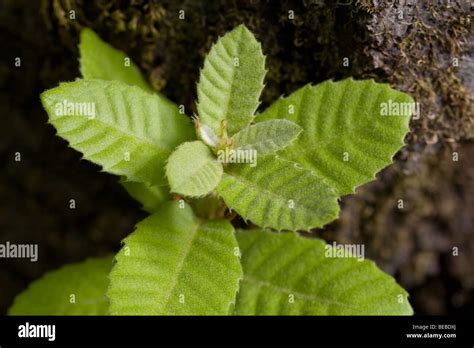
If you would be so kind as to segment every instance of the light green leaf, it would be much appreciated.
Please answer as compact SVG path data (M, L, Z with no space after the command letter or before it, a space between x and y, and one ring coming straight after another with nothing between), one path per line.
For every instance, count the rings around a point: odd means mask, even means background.
M93 30L87 28L81 31L79 48L80 54L80 68L82 76L86 79L91 79L114 80L121 81L128 84L137 86L147 91L151 92L152 90L146 82L140 72L137 66L123 52L116 49L102 40Z
M124 246L116 257L116 263L110 275L111 282L108 293L111 303L111 313L116 315L227 315L230 305L234 303L239 281L242 274L235 235L232 225L228 221L222 220L203 221L196 219L191 209L186 205L181 209L178 202L170 202L164 204L160 210L138 224L135 232L124 240Z
M166 173L172 192L178 193L183 195L196 197L205 195L212 191L217 185L221 179L223 170L222 166L213 155L209 147L207 147L202 141L186 142L179 146L171 155L168 160L166 167Z
M265 73L265 61L260 44L253 35L244 25L240 25L219 39L211 49L205 60L197 88L198 99L197 110L202 123L212 128L216 134L220 134L221 121L227 120L229 134L233 134L250 123L259 104L259 97L262 90Z
M150 213L154 212L158 209L161 204L171 199L171 195L169 193L169 188L166 186L154 186L144 183L127 181L122 178L120 182L129 194L136 200L141 203L144 210Z
M283 149L293 142L302 131L302 128L296 124L290 121L282 119L276 119L257 123L246 127L241 130L232 137L232 141L236 150L256 150L258 155L268 155Z
M109 283L108 279L108 275L112 267L112 256L97 258L91 258L82 262L66 265L57 270L48 272L39 279L30 284L28 288L17 296L14 301L8 312L9 315L107 315L109 304L105 294L107 288ZM71 299L71 294L74 294L74 303Z
M234 210L245 219L248 219L260 227L269 227L279 230L308 230L315 227L321 227L335 219L338 215L339 209L336 196L332 189L320 178L310 171L300 167L294 163L274 157L269 156L258 160L256 167L252 167L247 164L233 164L226 167L222 179L217 188L217 192L224 200L228 207Z
M85 79L117 80L128 84L137 86L147 91L153 92L143 78L137 66L122 52L114 48L102 40L95 32L88 28L81 31L79 49L80 53L81 73ZM134 182L127 181L126 178L122 178L120 182L132 197L140 202L145 210L149 212L155 211L158 205L168 199L168 188L152 186L146 183Z
M408 293L398 285L393 278L378 269L372 261L362 260L353 257L337 258L328 257L333 249L321 240L303 238L291 232L278 234L260 230L238 231L238 241L242 256L243 277L235 306L235 314L240 315L412 315L413 311L408 301Z
M315 86L307 85L286 98L280 99L258 116L258 120L287 119L300 125L305 130L299 138L281 153L282 157L299 163L306 168L316 172L326 180L341 195L353 193L356 187L374 179L376 173L392 162L392 157L404 144L403 140L408 131L409 116L383 116L380 111L389 103L412 103L412 98L404 93L393 90L388 85L377 83L371 80L357 81L347 79L339 82L327 81Z
M165 184L164 171L165 161L177 145L194 137L194 130L189 120L179 112L176 106L162 97L145 92L139 88L116 81L90 80L79 80L69 83L64 83L41 94L41 100L49 116L49 122L54 125L60 136L69 142L70 146L83 153L85 158L102 166L104 170L114 174L126 176L129 181L144 182L155 185Z

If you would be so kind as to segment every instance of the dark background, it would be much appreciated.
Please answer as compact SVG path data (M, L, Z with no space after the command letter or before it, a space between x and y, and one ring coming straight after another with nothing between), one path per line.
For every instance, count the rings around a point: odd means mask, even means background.
M421 119L412 121L406 147L397 154L395 164L379 173L378 180L360 187L356 195L343 197L341 218L324 229L311 232L329 241L365 243L367 257L372 259L409 291L416 314L465 314L473 311L474 275L473 213L474 209L473 78L473 36L469 1L387 0L332 1L316 0L282 1L165 0L161 1L0 0L0 243L39 243L39 260L35 264L26 260L0 259L0 313L5 313L16 294L47 271L68 263L118 250L121 239L131 232L135 223L146 215L117 182L117 177L100 172L100 168L86 161L55 134L39 101L39 95L43 90L78 77L78 35L82 27L91 27L106 41L127 52L140 67L150 84L176 102L194 110L195 86L204 57L217 37L241 23L245 23L262 43L268 71L262 109L282 94L288 94L306 83L346 77L373 78L413 95L421 105ZM76 210L69 209L69 199L76 199ZM14 67L15 56L22 59L21 67ZM350 67L343 67L343 57L350 58ZM404 199L404 209L397 209L398 199ZM459 256L452 256L452 247L459 247ZM178 19L179 10L185 10L185 20ZM21 152L21 162L15 162L15 152ZM295 20L288 19L289 10L295 11ZM453 152L458 152L459 160L453 162ZM75 20L69 18L71 9L75 11Z

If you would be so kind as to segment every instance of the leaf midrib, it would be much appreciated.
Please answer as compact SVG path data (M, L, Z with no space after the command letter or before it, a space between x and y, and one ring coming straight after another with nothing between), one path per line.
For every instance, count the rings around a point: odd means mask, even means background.
M92 123L96 122L110 128L131 138L139 140L143 145L147 145L153 148L165 156L168 156L172 152L173 148L171 147L167 148L163 146L161 146L154 142L150 140L143 138L132 133L128 132L121 128L119 128L109 123L104 121L97 118L89 119L85 122L92 122ZM73 118L77 117L81 118L85 116L69 115L65 115L60 117L55 118L56 121L62 118Z
M218 123L222 120L227 120L229 115L229 111L232 97L235 93L234 88L235 90L235 78L237 71L237 67L233 67L229 70L231 71L231 75L229 79L228 85L229 85L227 92L227 96L223 96L226 99L222 106L223 110L222 112L223 116L221 120L216 120ZM228 56L230 60L230 65L232 65L233 58L223 41L222 40L221 44L225 52ZM236 56L240 56L239 55L241 48L243 33L242 31L239 38L237 42L237 52ZM214 46L216 57L219 59L224 61L217 51L217 47L218 43L217 42L215 48ZM219 73L216 69L215 72ZM218 63L219 67L221 65ZM200 87L203 89L205 87ZM211 64L213 63L208 63Z
M224 116L223 120L228 120L230 104L231 104L232 97L235 93L235 79L237 71L238 68L234 66L235 67L231 70L230 85L228 97L225 103L225 112L223 112ZM238 57L240 53L243 35L243 31L241 29L239 39L237 43L237 52L236 56ZM229 53L227 48L222 41L222 45L229 56L230 58L230 62L232 63L233 58Z
M284 201L288 199L287 197L281 196L273 192L259 186L252 181L245 178L241 175L238 175L234 172L226 172L228 173L223 173L231 177L234 177L238 182L240 178L241 179L241 183L254 189L259 192L267 193L270 197L275 199L279 201L283 200ZM306 204L299 199L297 200L298 206L299 206L303 208L305 212L309 212L309 213L313 212L314 207L307 206Z
M291 289L276 285L253 276L245 275L241 281L260 287L265 287L269 288L273 291L280 293L287 294L285 295L293 294L296 298L300 298L307 301L321 303L328 306L331 305L336 305L353 309L359 309L360 307L355 306L348 303L322 298L321 297L296 291Z
M203 222L201 221L194 221L195 227L192 232L188 242L186 246L181 254L173 277L171 280L169 289L164 296L164 300L165 299L163 308L165 313L170 313L171 311L169 308L171 296L174 291L187 257L189 254L192 247L193 243L198 235L199 229Z

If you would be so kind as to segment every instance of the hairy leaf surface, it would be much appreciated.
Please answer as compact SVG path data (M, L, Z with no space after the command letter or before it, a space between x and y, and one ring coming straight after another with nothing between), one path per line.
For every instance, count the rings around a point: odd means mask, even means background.
M339 82L328 81L314 86L308 85L296 91L288 97L280 99L258 116L258 120L287 119L300 125L305 130L295 142L281 153L282 157L299 163L306 168L316 172L326 180L341 195L353 193L356 187L374 179L376 173L392 162L392 157L404 144L403 140L408 131L409 116L395 116L391 111L387 117L381 114L384 106L413 102L412 98L406 94L391 89L388 85L376 83L372 80L357 81L347 79Z
M221 121L227 120L229 134L233 134L250 123L259 104L259 97L263 87L263 81L265 74L265 61L260 44L253 35L243 24L236 28L219 39L216 44L212 47L205 60L197 88L198 99L197 108L199 116L202 122L212 128L216 134L220 134Z
M80 68L82 76L86 79L91 79L114 80L121 81L128 84L137 86L147 91L152 91L140 72L137 66L123 52L116 49L102 40L93 30L87 28L81 31L79 48L80 54Z
M145 92L139 88L116 81L92 80L79 80L69 83L64 83L41 94L41 100L49 116L49 122L54 125L60 136L69 142L70 146L83 153L85 158L102 166L104 170L117 175L124 175L130 181L144 182L155 185L165 184L164 171L165 161L177 145L194 137L194 131L190 121L184 116L180 114L176 106L162 97Z
M371 261L359 261L355 257L337 258L330 258L327 250L333 250L331 246L327 246L323 240L302 238L295 233L276 233L260 230L238 231L238 241L242 256L243 277L235 306L235 314L240 315L412 315L413 311L407 299L408 293L398 285L393 278L383 272Z
M302 128L296 124L290 121L282 119L277 119L275 120L264 121L246 127L241 130L232 137L232 141L236 150L255 150L259 156L268 155L283 149L293 142L302 131Z
M142 76L137 66L123 53L102 40L95 32L88 28L81 32L79 48L80 52L81 73L85 79L117 80L128 84L137 86L147 91L152 91ZM145 210L149 212L155 211L159 205L169 197L169 188L165 186L155 186L145 183L128 181L123 177L120 182L130 195L136 200L140 202Z
M30 284L28 288L16 297L13 304L9 310L9 315L107 315L109 304L105 294L109 283L108 279L108 275L112 267L112 257L92 258L88 259L82 262L66 265L57 270L48 272L39 279Z
M221 179L223 170L222 166L216 159L209 148L202 141L196 141L192 142L187 142L179 146L171 155L168 160L166 167L166 172L172 192L178 193L183 195L196 197L205 195L212 191L217 185Z
M242 273L237 251L237 244L233 227L228 221L220 220L201 221L195 217L190 207L186 205L181 209L178 202L170 202L164 204L159 211L138 224L134 233L124 240L124 246L116 257L116 263L110 275L111 282L108 294L111 301L111 313L115 315L223 315L227 314L231 304L235 302L235 296Z
M308 230L315 227L321 227L335 219L338 215L339 209L335 193L323 180L310 171L294 163L271 156L267 156L258 160L258 164L254 168L247 164L236 164L228 165L217 188L217 192L224 200L228 207L234 210L245 219L251 221L261 227L269 227L279 230Z

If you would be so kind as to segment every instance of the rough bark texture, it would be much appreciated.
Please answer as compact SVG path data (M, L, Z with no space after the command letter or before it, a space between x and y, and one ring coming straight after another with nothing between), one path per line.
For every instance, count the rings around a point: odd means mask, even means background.
M47 270L92 255L100 255L118 249L120 240L132 231L133 225L145 215L117 183L116 177L100 172L98 167L79 159L80 155L55 135L39 102L40 91L79 76L77 44L81 27L91 27L105 40L128 53L139 65L152 86L189 110L195 111L195 88L203 58L216 38L240 23L245 23L262 43L268 71L262 109L282 94L287 94L306 83L346 77L374 78L413 95L421 105L421 118L412 121L406 147L397 155L395 164L380 173L377 180L360 188L358 194L343 198L341 218L324 230L315 230L312 234L340 242L365 243L367 256L396 278L410 293L417 314L439 314L468 312L473 310L474 278L474 247L472 210L474 206L473 83L473 45L468 1L365 0L340 2L319 0L275 1L120 0L110 1L53 0L41 2L2 0L0 4L0 107L1 118L0 241L40 243L40 258L36 264L18 260L0 260L0 311L4 312L16 294ZM14 57L21 57L22 67L14 67ZM76 209L69 209L69 199L76 199ZM14 161L16 151L21 153L21 162ZM453 256L453 247L459 247L459 256ZM185 20L179 19L179 10L184 10ZM349 58L349 67L342 65L345 57ZM289 19L289 11L294 11L295 19ZM453 153L458 153L458 161L453 161ZM76 19L69 19L73 10ZM400 198L404 207L398 208Z

